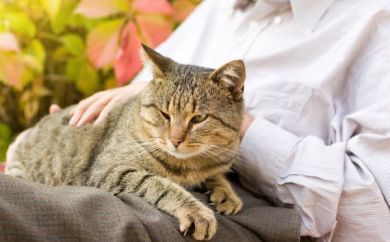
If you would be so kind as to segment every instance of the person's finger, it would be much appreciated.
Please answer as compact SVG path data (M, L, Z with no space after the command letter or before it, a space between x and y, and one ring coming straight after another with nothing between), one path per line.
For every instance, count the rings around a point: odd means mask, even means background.
M101 94L98 93L88 98L83 100L78 104L77 104L75 108L71 110L69 114L71 117L70 122L69 120L69 125L74 126L78 123L83 114L88 108L90 106L97 100L100 98L101 98Z
M91 121L100 115L101 112L106 105L110 102L111 98L112 97L104 97L106 98L101 98L98 100L97 100L88 107L82 115L76 125L78 127L79 127Z
M70 127L71 126L75 126L81 117L84 111L84 110L79 108L75 110L69 122Z
M49 113L51 113L49 114L57 112L61 110L60 106L56 104L52 104L49 109Z
M103 109L98 117L94 123L94 125L98 125L99 124L106 119L106 118L112 109L120 103L121 99L119 98L113 98Z
M73 108L69 111L68 116L73 116L76 109L75 107Z

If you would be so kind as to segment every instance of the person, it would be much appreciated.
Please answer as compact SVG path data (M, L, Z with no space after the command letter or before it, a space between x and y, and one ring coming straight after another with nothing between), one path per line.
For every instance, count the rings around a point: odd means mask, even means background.
M301 218L300 235L313 237L318 241L390 241L390 145L390 124L389 120L390 97L390 3L386 0L367 1L361 0L319 0L315 1L293 0L204 0L189 17L157 50L179 62L211 67L216 67L232 59L242 59L246 65L247 75L244 95L246 110L241 131L242 139L241 146L242 160L235 168L243 185L254 192L265 196L279 206L292 206ZM70 125L80 126L88 122L101 122L119 102L138 93L151 78L150 69L144 68L130 85L97 93L79 103L71 113Z

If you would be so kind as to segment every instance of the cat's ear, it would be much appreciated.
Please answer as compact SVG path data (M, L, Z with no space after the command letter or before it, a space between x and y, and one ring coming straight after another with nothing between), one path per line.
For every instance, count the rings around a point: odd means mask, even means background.
M231 91L235 100L239 100L242 98L244 86L244 82L246 77L245 66L242 60L234 60L213 71L210 75L209 78L213 81L223 86Z
M154 77L161 77L168 72L174 68L177 64L172 60L160 54L151 48L143 44L142 45L143 49L143 53L141 53L146 64L152 64Z

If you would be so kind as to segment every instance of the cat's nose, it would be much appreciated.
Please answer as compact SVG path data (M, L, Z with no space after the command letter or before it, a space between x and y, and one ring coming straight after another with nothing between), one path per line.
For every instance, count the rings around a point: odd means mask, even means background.
M171 143L177 148L178 148L178 147L183 141L183 139L177 138L170 138Z

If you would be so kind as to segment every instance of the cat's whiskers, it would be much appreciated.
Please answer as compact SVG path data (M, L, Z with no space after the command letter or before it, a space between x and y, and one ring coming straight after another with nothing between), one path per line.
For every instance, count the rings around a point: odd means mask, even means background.
M233 164L234 167L241 167L245 160L244 156L243 158L240 151L237 152L237 154L233 152L230 150L225 149L225 148L213 145L210 145L218 149L219 148L225 151L224 155L229 155L229 154L226 153L230 153L230 158L230 159L234 159L236 161Z
M231 150L232 149L227 149L227 148L216 145L210 144L204 144L207 146L215 148L219 150L224 150L222 151L227 152L232 154L236 154L236 152Z
M237 158L237 153L230 150L216 145L206 144L206 146L207 148L211 147L212 149L206 149L201 153L204 155L212 159L214 159L222 161L231 160L236 160Z
M236 152L231 150L232 149L229 149L215 145L209 144L206 145L207 149L207 150L216 152L230 155L235 156L236 154Z
M220 152L225 155L228 155L233 158L237 159L241 159L240 156L240 150L236 151L231 151L233 150L229 149L216 145L211 145L211 144L207 146L211 147L215 149L210 149L211 151L215 151Z
M204 150L201 154L202 156L206 156L205 157L214 161L221 161L226 159L225 154L221 153L215 153L209 150Z

